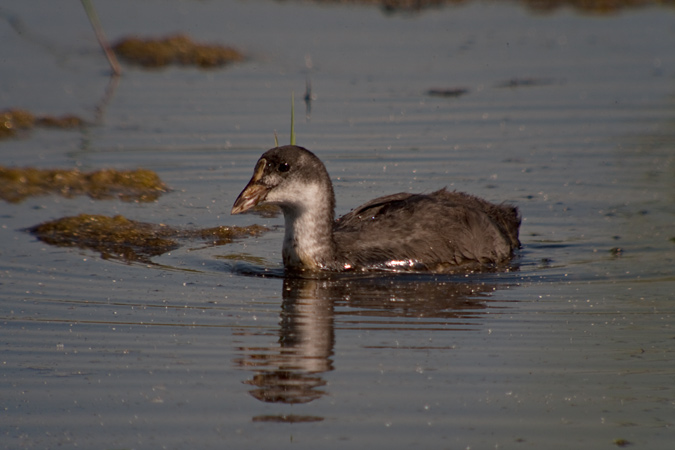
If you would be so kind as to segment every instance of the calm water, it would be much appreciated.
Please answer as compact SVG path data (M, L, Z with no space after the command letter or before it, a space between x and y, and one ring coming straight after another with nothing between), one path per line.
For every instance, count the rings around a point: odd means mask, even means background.
M675 11L671 8L645 8L607 16L579 15L568 9L538 16L517 5L484 2L408 15L388 15L371 7L317 6L300 2L94 2L111 41L127 35L160 36L182 30L197 40L235 45L251 57L247 62L220 70L172 69L148 71L126 66L119 82L110 86L106 66L79 2L40 1L0 6L0 104L44 114L77 114L96 124L81 131L35 130L19 139L0 141L2 164L12 166L153 169L174 189L151 205L50 196L0 206L1 447L6 448L442 448L612 448L625 441L640 449L671 448L675 435ZM399 191L429 191L444 186L519 205L524 218L517 272L464 276L394 275L308 280L281 279L282 219L229 215L230 206L247 181L260 153L273 145L274 130L287 143L291 91L295 91L298 143L316 151L334 177L339 214L373 197ZM144 265L103 259L93 251L48 246L21 230L40 222L81 213L119 215L141 221L195 227L260 223L274 228L266 235L216 247L193 241ZM467 89L457 98L429 97L428 89ZM309 78L314 98L308 111L302 99ZM270 277L246 275L267 271Z

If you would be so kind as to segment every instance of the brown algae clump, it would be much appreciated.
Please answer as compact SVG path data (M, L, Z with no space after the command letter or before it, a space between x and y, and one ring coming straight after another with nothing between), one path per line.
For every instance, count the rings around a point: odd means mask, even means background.
M15 135L19 129L29 129L33 127L35 122L35 118L34 115L27 111L19 109L11 109L0 112L0 138L10 137Z
M85 175L87 182L87 194L93 198L99 199L116 196L125 201L138 201L147 202L156 200L161 194L168 191L168 187L164 184L156 173L150 170L139 168L139 169L128 171L120 171L112 169L105 169L93 172Z
M134 37L121 40L113 46L117 55L130 62L146 67L162 67L170 64L187 65L192 65L203 68L210 68L222 66L229 63L242 61L244 57L240 52L232 48L219 45L210 45L194 43L187 35L177 34L161 39L142 39Z
M230 226L222 226L192 231L184 231L184 234L188 237L198 237L212 242L214 246L227 244L238 238L257 236L262 234L269 229L258 224L254 224L246 227Z
M225 226L194 230L174 228L166 225L133 221L120 215L112 216L81 214L77 216L66 217L37 225L27 230L47 244L64 247L76 247L98 251L104 259L119 259L129 262L135 261L147 263L151 263L150 258L178 248L180 240L199 239L207 241L213 246L229 244L235 239L259 235L269 230L265 227L257 225L245 227L229 227Z
M100 215L81 214L73 217L67 217L44 223L28 229L42 241L54 246L87 248L100 252L104 259L112 258L133 261L149 262L149 257L162 254L178 247L178 243L170 237L174 233L170 228L147 223L133 221L119 215L112 217Z
M80 118L74 115L64 115L59 117L51 116L44 116L38 117L37 122L36 120L37 125L45 127L66 129L73 128L77 128L85 125L85 122Z
M80 127L86 125L85 121L78 117L73 115L65 115L60 117L45 115L47 116L36 116L28 111L20 109L9 109L0 112L0 139L12 137L16 135L19 130L27 130L37 126L56 128L68 129Z
M30 196L43 195L55 193L68 197L79 195L87 195L95 199L103 199L117 197L126 201L136 201L147 202L155 200L168 189L155 172L145 169L141 169L126 171L120 171L113 169L104 169L87 173L82 172L77 169L66 170L60 169L14 168L0 167L0 198L11 203L17 203Z

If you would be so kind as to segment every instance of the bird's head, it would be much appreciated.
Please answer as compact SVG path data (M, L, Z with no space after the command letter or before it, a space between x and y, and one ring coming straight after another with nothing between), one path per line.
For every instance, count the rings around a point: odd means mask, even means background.
M257 162L252 178L237 198L230 213L238 214L246 211L261 203L276 204L284 210L290 209L300 211L314 202L327 201L319 197L319 193L328 191L331 212L334 206L332 187L329 176L322 162L311 152L301 147L295 146L285 146L273 148L264 153Z

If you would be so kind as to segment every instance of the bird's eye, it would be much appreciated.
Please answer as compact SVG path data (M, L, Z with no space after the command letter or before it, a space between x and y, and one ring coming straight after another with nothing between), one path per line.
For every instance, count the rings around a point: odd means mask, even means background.
M278 172L284 173L289 171L290 169L289 163L283 162L279 164L277 168Z

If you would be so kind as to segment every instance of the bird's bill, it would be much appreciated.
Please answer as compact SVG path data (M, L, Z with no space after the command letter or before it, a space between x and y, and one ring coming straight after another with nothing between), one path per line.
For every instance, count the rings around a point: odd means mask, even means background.
M260 184L257 184L252 181L246 187L239 195L233 205L231 212L231 214L238 214L246 211L254 207L264 199L268 192L268 188Z
M259 183L262 177L266 163L265 159L261 158L258 162L253 175L250 181L234 202L231 212L231 214L238 214L247 211L263 201L269 190L269 188L264 185Z

